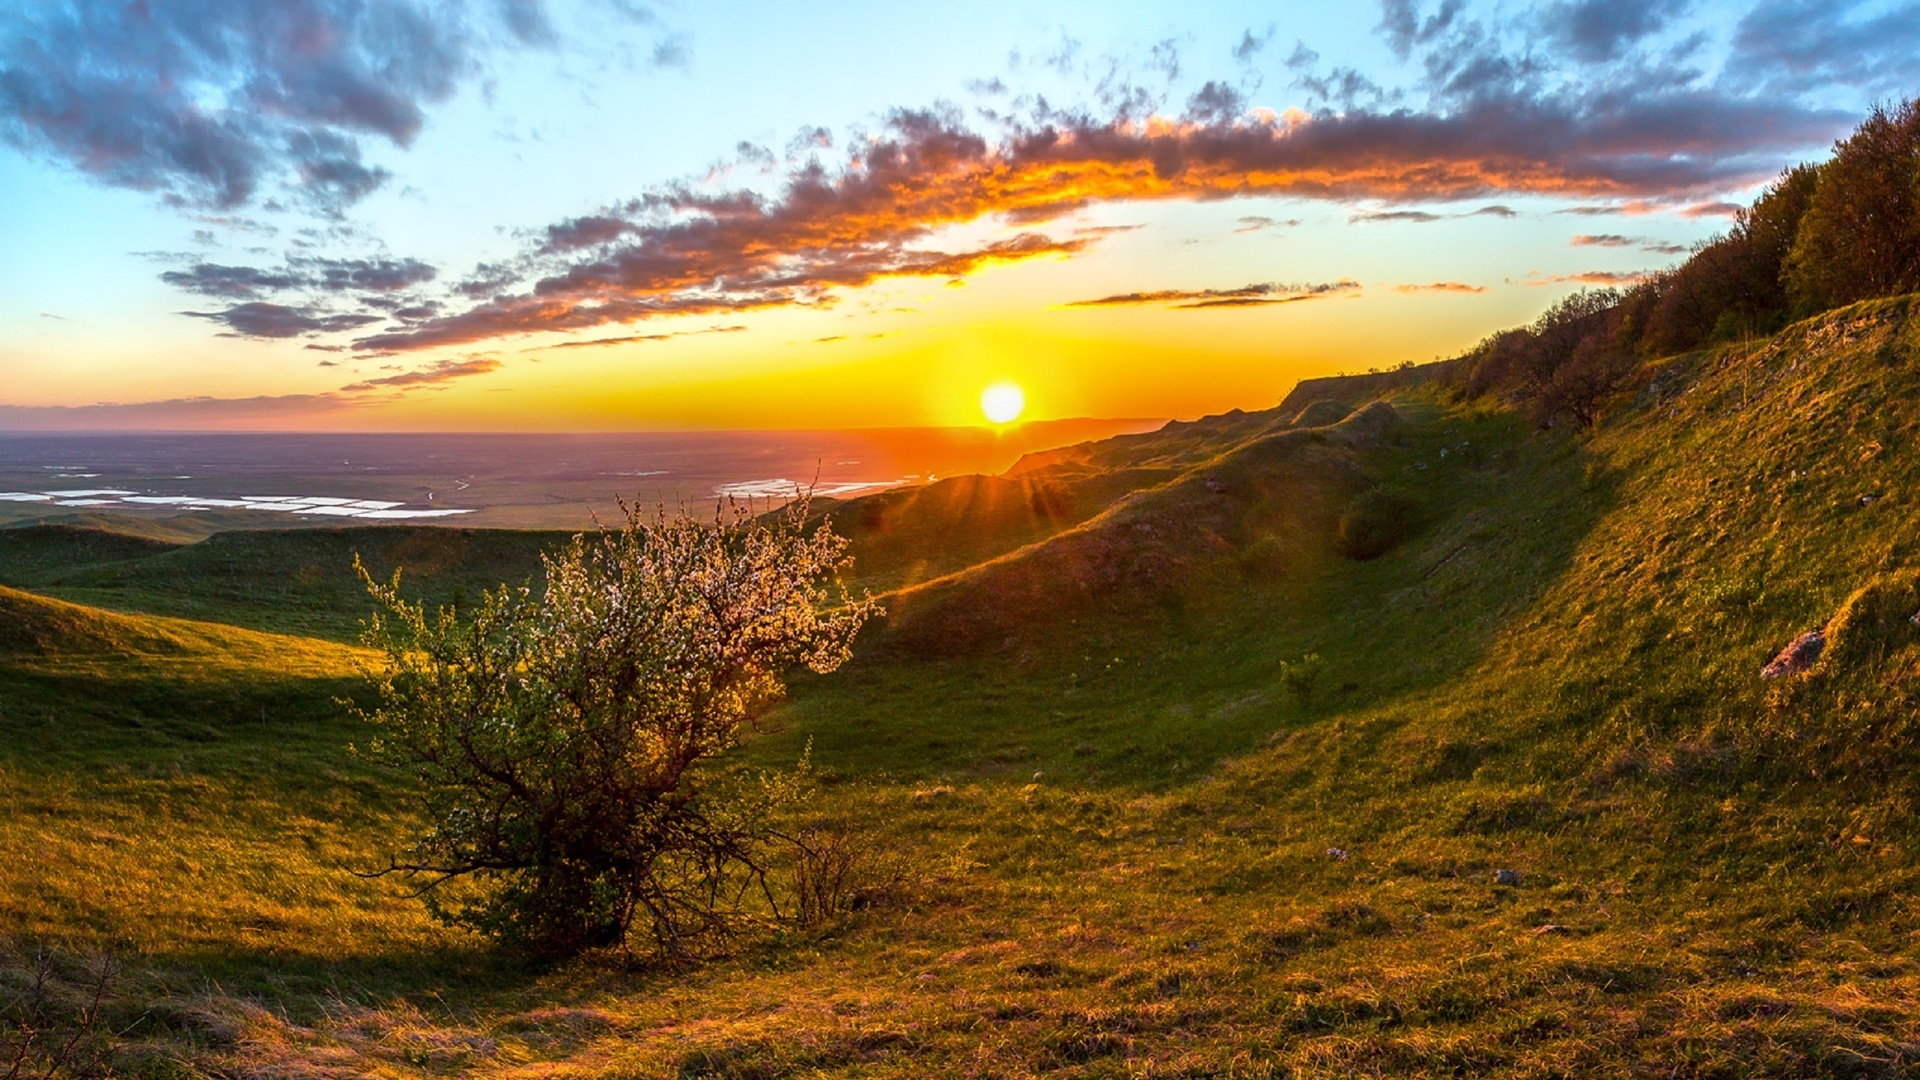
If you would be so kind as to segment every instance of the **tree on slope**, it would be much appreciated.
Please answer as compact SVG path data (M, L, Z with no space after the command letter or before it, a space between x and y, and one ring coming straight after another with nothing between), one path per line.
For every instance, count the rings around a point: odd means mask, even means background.
M1891 111L1877 107L1850 137L1836 145L1834 157L1823 166L1782 274L1797 313L1804 315L1862 300L1920 290L1920 101L1908 101Z
M383 585L360 571L380 608L365 637L385 658L376 710L365 714L379 732L371 754L410 772L419 784L427 826L385 870L424 878L423 893L437 918L484 932L536 956L554 958L624 941L631 929L644 929L667 951L729 925L757 899L761 912L780 912L768 878L768 851L781 838L768 822L767 784L721 782L711 765L753 731L784 692L786 673L800 664L822 673L838 668L875 605L828 584L846 563L846 541L826 527L803 531L804 501L769 523L736 509L707 524L682 516L648 521L629 508L625 525L545 556L545 590L500 588L468 611L428 611L398 594L399 577Z

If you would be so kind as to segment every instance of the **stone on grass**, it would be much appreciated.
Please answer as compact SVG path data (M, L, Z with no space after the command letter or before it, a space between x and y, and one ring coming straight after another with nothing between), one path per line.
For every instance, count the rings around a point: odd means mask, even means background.
M1813 666L1826 646L1826 639L1822 630L1812 630L1798 636L1777 654L1763 669L1761 675L1762 679L1774 679L1802 674Z

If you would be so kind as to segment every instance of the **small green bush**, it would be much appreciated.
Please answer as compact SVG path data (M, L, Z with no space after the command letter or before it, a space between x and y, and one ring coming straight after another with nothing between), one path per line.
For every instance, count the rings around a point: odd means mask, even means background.
M1250 576L1261 576L1278 572L1284 569L1287 553L1283 544L1273 534L1262 534L1246 545L1239 554L1239 563L1243 572Z
M1282 661L1279 666L1280 681L1287 691L1302 701L1310 700L1324 673L1324 664L1319 654L1309 653L1294 661Z
M1421 523L1420 506L1410 493L1394 486L1384 485L1369 490L1356 497L1348 507L1339 522L1336 543L1341 554L1351 559L1362 561L1378 558L1413 536Z

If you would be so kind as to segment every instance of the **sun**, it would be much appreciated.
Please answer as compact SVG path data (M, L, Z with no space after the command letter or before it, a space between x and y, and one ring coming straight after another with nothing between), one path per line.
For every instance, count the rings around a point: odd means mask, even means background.
M1004 382L990 385L982 392L980 400L981 411L989 421L995 424L1008 424L1019 418L1025 407L1025 394L1019 386Z

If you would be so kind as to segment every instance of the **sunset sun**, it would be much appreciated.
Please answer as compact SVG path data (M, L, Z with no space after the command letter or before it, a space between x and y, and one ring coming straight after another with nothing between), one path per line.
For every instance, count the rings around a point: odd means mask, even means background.
M997 383L988 387L982 392L980 401L981 411L988 420L995 424L1008 424L1019 418L1025 408L1025 394L1020 387L1011 383Z

